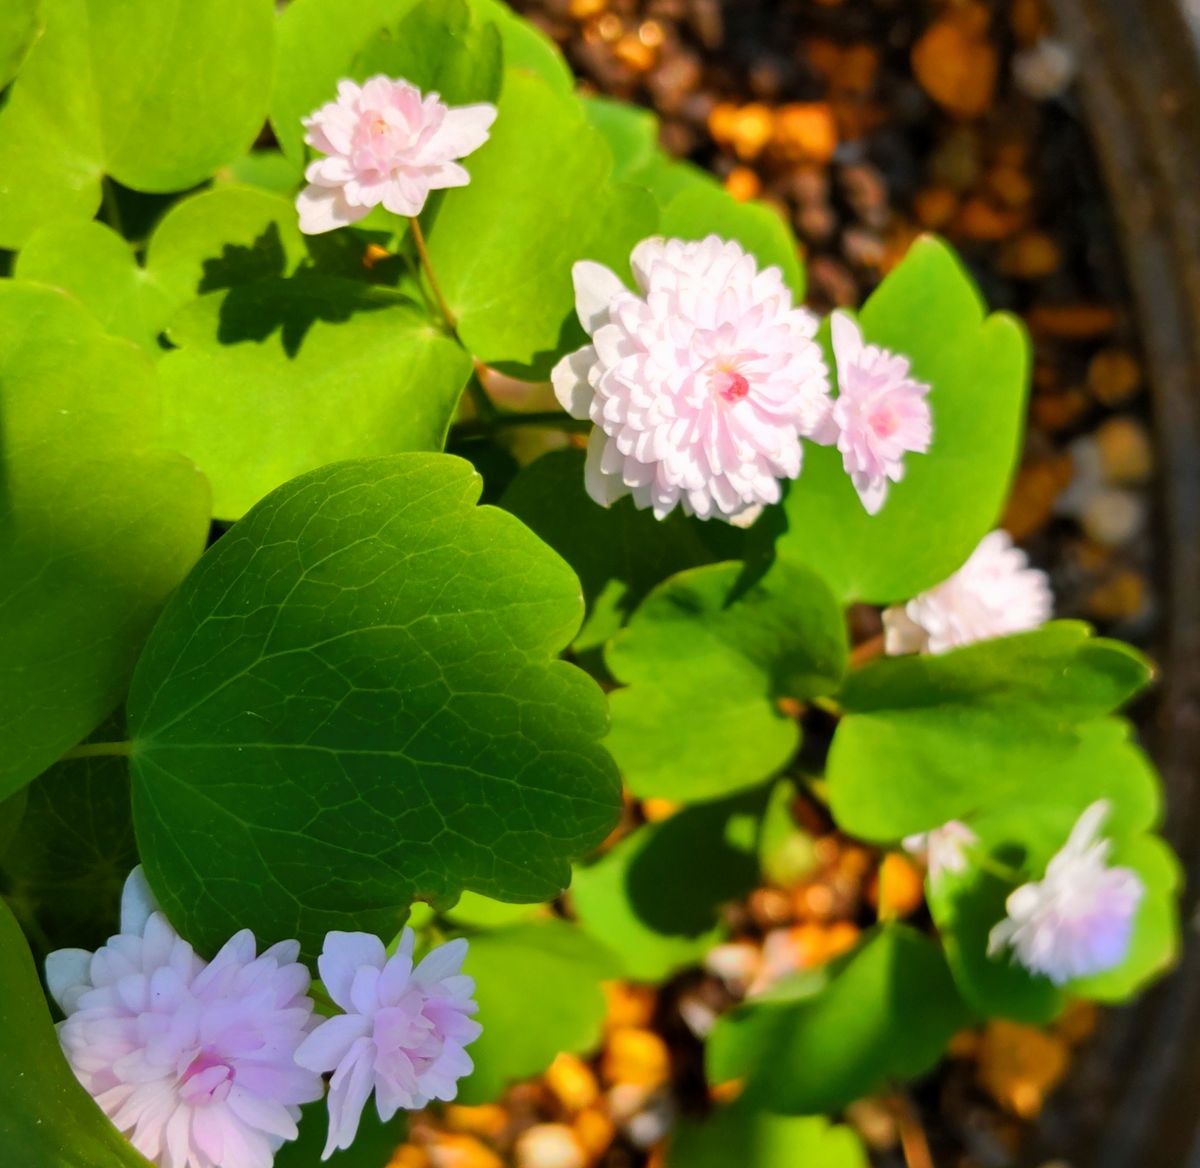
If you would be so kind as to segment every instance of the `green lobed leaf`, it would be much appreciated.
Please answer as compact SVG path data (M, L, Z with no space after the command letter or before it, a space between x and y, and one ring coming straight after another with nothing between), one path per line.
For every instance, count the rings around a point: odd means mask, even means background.
M658 119L652 111L625 102L597 96L584 96L581 100L583 109L590 124L601 133L607 142L614 162L613 178L637 181L637 177L651 168L658 153Z
M709 1080L714 1084L745 1077L745 1101L782 1114L816 1114L838 1109L887 1085L892 1079L907 1081L934 1067L952 1034L969 1020L941 952L933 941L906 925L882 927L852 954L818 971L781 983L768 994L748 1002L720 1018L709 1040L706 1062Z
M446 103L455 106L479 102L494 102L499 93L503 74L503 59L500 34L495 24L474 21L467 0L440 0L436 5L425 2L414 7L396 25L378 30L357 53L346 76L359 81L379 74L407 80L424 92L436 91Z
M588 606L588 616L573 645L576 651L596 647L614 635L652 587L678 571L718 559L699 523L676 511L661 522L649 511L636 509L628 497L609 508L597 507L584 490L584 453L577 450L552 451L521 470L502 497L501 506L513 513L565 558L579 576ZM727 551L736 552L736 529L724 527L720 534L734 536Z
M828 756L827 774L831 807L840 827L869 840L892 840L1032 796L1046 775L1077 764L1087 751L1086 724L1116 708L1144 685L1151 673L1144 659L1126 645L1092 637L1089 627L1077 622L1053 622L1040 630L976 644L941 655L877 661L851 677L842 695L849 714L840 721Z
M764 792L754 792L729 799L685 808L666 820L637 829L594 863L576 869L571 900L582 927L614 949L628 978L655 982L699 961L725 933L718 916L721 906L746 894L759 877L755 839L764 802Z
M511 925L473 938L463 971L475 978L482 1035L468 1048L476 1070L459 1084L458 1102L469 1105L495 1101L512 1082L543 1072L560 1052L588 1053L599 1044L607 1005L601 983L619 973L612 953L577 927L559 919Z
M78 299L112 335L123 337L154 353L158 350L158 336L167 318L170 301L151 274L138 264L131 245L109 227L97 221L66 221L45 225L33 233L18 256L13 273L15 277L58 286Z
M266 114L272 69L274 16L271 0L126 0L117 6L104 0L54 0L45 7L46 29L29 54L0 117L0 172L10 179L0 190L0 246L19 247L38 225L67 217L88 219L100 202L100 179L106 173L138 191L159 192L182 190L205 180L216 168L245 152L258 134Z
M885 603L907 599L943 581L961 566L999 517L1020 452L1030 349L1021 325L1006 313L985 317L980 295L951 248L933 237L918 239L902 263L888 275L863 308L860 321L867 341L909 357L914 376L932 386L933 443L928 454L906 456L904 481L891 485L886 503L876 516L866 514L835 447L808 447L802 477L789 488L781 516L787 530L776 542L776 554L803 562L823 574L840 600Z
M502 0L468 0L472 10L478 19L494 21L500 31L505 65L534 74L560 93L569 94L574 88L575 80L570 68L558 47L542 30L510 9Z
M778 708L779 698L803 699L835 692L846 666L846 633L841 611L819 576L799 566L780 562L759 581L744 585L742 563L724 563L682 571L654 590L608 647L605 658L611 674L626 686L611 695L612 729L607 743L634 794L682 800L703 800L762 783L786 765L800 744L799 725Z
M840 1168L869 1168L869 1160L861 1141L851 1127L833 1124L823 1117L775 1115L740 1102L720 1109L705 1121L685 1119L676 1127L667 1148L666 1168Z
M148 878L171 918L201 950L217 946L236 929L250 926L261 941L296 936L310 955L333 927L393 936L415 897L447 906L466 888L504 901L541 901L557 895L569 881L569 862L602 840L619 813L619 788L611 761L597 743L607 721L601 692L581 670L551 659L577 629L583 607L571 569L516 520L500 510L474 507L481 482L466 463L444 455L405 454L329 466L289 482L258 505L212 548L167 609L139 663L129 698L135 827Z
M552 911L550 906L544 903L524 904L512 904L466 891L454 905L442 914L456 925L474 929L493 929L545 916Z
M304 472L334 460L441 448L472 366L469 355L419 308L392 291L335 278L302 275L289 279L263 279L199 298L173 319L169 335L178 348L160 361L168 438L197 462L212 481L216 516L235 519L275 487Z
M260 190L288 197L294 196L303 183L303 168L276 148L253 150L219 169L214 176L214 181L218 186L229 185Z
M8 0L4 20L0 25L0 90L6 87L17 74L24 60L42 29L43 24L41 0Z
M26 941L7 906L0 900L0 1030L5 1036L4 1060L0 1061L0 1160L7 1164L46 1168L149 1168L148 1164L120 1134L78 1082L62 1054Z
M573 262L585 258L626 267L633 245L656 229L657 212L648 193L608 184L611 162L604 139L588 123L576 98L557 92L532 73L508 72L490 141L466 161L472 177L470 185L450 192L424 213L431 262L465 345L483 362L519 368L529 378L545 377L558 357L580 338L571 273Z
M127 759L106 755L57 763L26 788L27 808L20 829L8 850L0 855L0 880L7 900L41 946L94 949L105 943L118 916L122 885L138 861L133 835ZM98 730L94 738L110 741L124 737L118 720L112 719Z
M60 292L34 283L0 281L0 384L4 388L3 447L4 480L0 495L0 716L6 749L0 763L0 798L27 783L98 725L123 696L138 652L158 612L203 549L210 517L208 486L192 464L161 446L159 389L152 364L131 343L107 337L86 309Z
M785 284L792 290L795 303L803 302L806 284L804 271L799 258L799 246L789 226L775 210L761 203L739 202L720 186L691 184L674 196L662 211L661 231L663 235L690 240L700 240L711 234L736 241L756 257L761 268L773 265L780 268Z

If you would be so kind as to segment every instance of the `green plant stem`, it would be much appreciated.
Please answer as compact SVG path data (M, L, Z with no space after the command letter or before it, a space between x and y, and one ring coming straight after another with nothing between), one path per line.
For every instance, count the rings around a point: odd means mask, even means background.
M112 742L93 742L83 743L72 748L62 755L59 761L67 761L98 757L128 757L132 750L132 743L128 741L116 741Z
M449 330L458 339L456 317L450 309L441 289L429 257L426 241L418 218L412 217L409 222L420 262L441 313Z
M1024 883L1025 879L1020 871L996 859L981 848L975 848L970 855L970 861L975 867L1008 883L1016 885Z
M123 226L115 189L112 179L105 175L102 181L102 204L104 217L110 227L120 235L124 235Z

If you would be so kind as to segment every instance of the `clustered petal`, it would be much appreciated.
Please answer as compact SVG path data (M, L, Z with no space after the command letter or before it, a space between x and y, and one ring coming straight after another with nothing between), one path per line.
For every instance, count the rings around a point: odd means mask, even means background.
M373 1090L379 1115L386 1122L399 1109L419 1109L433 1100L451 1101L456 1096L458 1080L474 1068L464 1048L480 1035L481 1027L471 1016L476 1010L473 979L459 972L467 951L467 941L459 939L435 948L413 968L413 931L405 929L396 953L389 958L380 939L365 933L329 932L317 967L329 996L345 1012L320 1023L295 1054L298 1064L318 1073L331 1072L329 1101L329 1134L322 1158L350 1145L356 1134L364 1106Z
M118 1128L145 1157L162 1168L269 1168L280 1145L296 1137L300 1105L320 1098L324 1088L318 1075L295 1064L293 1055L310 1028L312 1013L308 972L297 960L300 946L292 940L274 945L259 955L251 932L240 931L207 964L178 936L156 904L139 867L125 883L119 932L97 951L59 950L47 956L47 986L67 1017L59 1026L60 1043L76 1076Z
M977 835L965 824L954 819L928 832L907 836L901 844L908 853L924 857L930 881L935 885L944 873L960 874L967 869L967 849L978 841Z
M1134 917L1145 891L1139 876L1130 869L1107 865L1112 842L1099 836L1100 829L1111 808L1105 800L1092 804L1080 817L1063 848L1051 859L1042 880L1019 886L1006 900L1007 917L991 930L988 953L993 956L1010 946L1019 964L1059 985L1078 978L1106 971L1120 964L1128 953Z
M924 651L936 654L974 642L1037 628L1050 619L1053 609L1053 598L1046 573L1030 567L1026 556L1001 529L987 534L965 564L950 578L902 606L889 608L883 614L886 652L891 655Z
M574 265L578 317L593 342L562 360L552 373L556 396L570 415L595 423L588 446L585 483L592 498L605 507L626 495L661 519L677 507L704 519L715 517L745 523L781 497L779 480L796 478L802 465L801 440L828 422L828 375L815 336L818 321L809 311L795 306L778 268L759 269L753 256L714 235L698 243L654 237L639 244L630 258L638 291L629 291L611 270L590 261Z
M838 391L827 425L816 439L837 445L846 470L867 512L873 516L883 507L890 483L903 480L906 453L927 453L933 437L931 410L927 398L930 387L912 378L909 358L864 342L862 331L853 318L844 312L835 312L831 319L832 342L837 367Z
M325 104L304 121L307 143L326 156L310 163L305 174L309 184L297 199L301 230L312 235L354 223L379 205L396 214L408 217L418 216L432 190L468 185L471 175L457 162L486 143L498 110L487 102L450 108L434 93L424 94L408 81L376 76L360 85L346 79L338 83L338 100Z

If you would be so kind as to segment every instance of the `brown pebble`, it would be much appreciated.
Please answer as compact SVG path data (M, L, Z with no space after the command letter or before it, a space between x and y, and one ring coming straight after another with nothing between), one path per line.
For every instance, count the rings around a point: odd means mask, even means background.
M978 117L988 110L992 102L998 73L998 57L996 48L988 38L989 13L985 7L969 1L950 8L928 28L912 49L911 59L914 72L923 89L940 105L950 113L968 119Z
M624 1028L649 1026L653 1018L657 1002L655 990L651 987L621 981L603 982L607 1008L605 1023L607 1029L612 1030Z
M959 203L958 195L947 186L931 186L920 191L914 201L914 212L920 224L928 230L937 231L943 229L952 219L957 211Z
M1066 305L1044 305L1033 308L1025 319L1033 335L1056 339L1084 341L1098 339L1111 333L1117 325L1118 317L1115 309L1106 305L1081 303Z
M945 137L934 153L930 161L930 176L935 183L943 184L960 193L964 193L973 188L978 181L981 164L981 149L978 134L974 127L960 126Z
M1107 547L1116 548L1128 542L1143 530L1147 517L1147 506L1141 495L1130 490L1114 487L1099 490L1092 494L1083 507L1080 522L1086 535L1091 539Z
M1009 498L1001 525L1018 543L1039 531L1049 522L1058 498L1071 482L1073 470L1070 456L1059 455L1023 465L1018 474Z
M1031 280L1042 279L1058 271L1062 263L1061 251L1053 238L1044 232L1027 231L1006 243L998 256L997 263L1001 272L1014 278Z
M601 1075L606 1083L655 1088L666 1082L670 1075L670 1054L662 1038L652 1030L637 1028L623 1028L610 1032L601 1061Z
M590 1066L577 1056L565 1052L559 1054L545 1073L544 1078L547 1086L568 1113L573 1114L594 1106L599 1098L599 1085Z
M1020 209L1026 207L1032 199L1034 191L1032 182L1022 171L1013 166L999 165L989 171L985 180L989 192L1002 204L1011 209Z
M1006 239L1020 229L1024 220L1020 213L1001 207L982 197L972 197L963 204L954 223L954 231L969 239L986 242L994 242Z
M1151 478L1154 468L1153 444L1144 426L1133 417L1119 416L1108 419L1095 431L1094 438L1098 448L1102 473L1106 482L1117 485L1142 485Z
M1040 394L1034 397L1031 408L1032 417L1037 426L1051 433L1058 433L1073 426L1081 420L1089 408L1089 399L1081 389L1072 388L1061 392Z
M616 1130L612 1120L601 1108L590 1108L576 1116L572 1125L575 1135L590 1159L597 1160L607 1151L615 1138Z
M791 897L786 893L776 888L760 888L753 890L748 899L748 906L752 918L760 928L767 929L790 921L793 915Z
M614 47L614 55L618 61L636 73L646 73L655 65L658 55L656 47L647 43L637 33L628 33L620 38Z
M1064 1078L1069 1062L1068 1048L1062 1039L1030 1027L1000 1020L989 1022L985 1030L979 1052L978 1075L981 1086L1003 1107L1025 1120L1034 1118L1041 1112L1046 1096Z
M1121 405L1133 398L1142 386L1142 371L1140 365L1131 353L1121 348L1106 348L1095 354L1089 365L1087 379L1088 387L1097 400L1109 407Z
M442 1118L447 1128L452 1131L494 1140L504 1132L508 1123L508 1114L503 1107L493 1104L487 1104L476 1106L450 1104L445 1107Z
M598 16L604 12L608 6L608 0L570 0L569 15L576 20L581 21L587 20Z
M1090 592L1085 601L1085 608L1089 617L1096 620L1114 621L1132 618L1143 611L1147 597L1147 581L1141 573L1131 569L1125 569L1117 572Z
M726 190L739 202L746 202L756 198L762 193L762 183L756 172L748 167L736 166L726 178L724 185Z
M588 1155L573 1129L563 1124L538 1124L528 1129L518 1137L514 1149L517 1168L586 1168Z
M857 1101L846 1108L845 1117L874 1152L888 1152L900 1142L894 1113L883 1100L876 1098L865 1098Z
M779 107L775 114L771 144L773 152L784 161L825 164L833 157L838 145L837 126L829 105L822 103L793 103Z

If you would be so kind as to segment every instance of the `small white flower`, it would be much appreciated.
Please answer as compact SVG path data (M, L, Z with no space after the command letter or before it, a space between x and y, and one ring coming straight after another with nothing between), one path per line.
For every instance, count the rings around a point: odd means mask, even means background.
M1029 567L1027 557L1001 529L987 534L963 566L951 577L902 606L889 607L883 614L886 652L891 655L919 652L938 654L970 643L1038 628L1052 617L1053 599L1046 573Z
M909 358L865 342L860 326L845 312L835 312L831 318L831 336L837 367L838 393L826 424L816 436L818 441L836 443L844 465L866 511L873 516L884 506L890 483L903 480L906 453L927 453L933 438L932 417L927 397L930 387L912 377Z
M960 821L953 820L927 832L908 836L901 842L905 851L925 859L930 881L935 884L945 872L959 874L965 871L968 863L966 849L975 844L978 838L972 830Z
M1107 865L1112 842L1099 837L1099 830L1111 808L1106 800L1092 804L1080 817L1063 848L1050 861L1043 880L1019 886L1006 900L1007 917L991 930L988 951L992 957L1010 945L1018 962L1057 985L1117 967L1124 960L1130 944L1134 916L1145 892L1142 882L1133 870Z
M744 524L781 497L780 480L798 477L802 460L801 438L811 436L829 417L828 373L815 338L817 318L794 302L778 268L759 269L754 256L714 235L698 243L653 237L640 243L630 257L638 291L629 291L612 271L594 262L580 262L574 268L577 314L593 342L562 360L552 373L559 403L574 417L593 421L585 470L586 490L603 507L626 495L661 519L678 506L689 514Z

